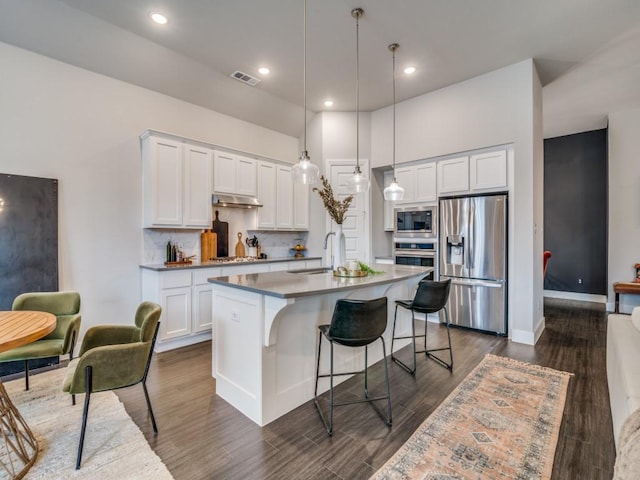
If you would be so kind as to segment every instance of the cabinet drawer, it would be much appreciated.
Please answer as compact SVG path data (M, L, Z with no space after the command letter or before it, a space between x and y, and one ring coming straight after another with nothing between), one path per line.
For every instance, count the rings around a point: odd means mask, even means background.
M163 272L160 276L160 289L183 287L191 286L191 270L181 270L179 271L167 272Z
M221 268L206 268L204 269L198 269L193 272L193 285L202 285L208 283L207 278L221 276Z

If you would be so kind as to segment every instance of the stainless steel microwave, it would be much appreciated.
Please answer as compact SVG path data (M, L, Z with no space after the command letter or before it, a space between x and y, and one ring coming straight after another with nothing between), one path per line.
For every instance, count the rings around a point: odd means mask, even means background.
M437 232L436 228L437 224L437 206L423 206L415 207L398 207L394 209L395 219L395 232L398 234L415 233L424 234L430 236L436 236Z

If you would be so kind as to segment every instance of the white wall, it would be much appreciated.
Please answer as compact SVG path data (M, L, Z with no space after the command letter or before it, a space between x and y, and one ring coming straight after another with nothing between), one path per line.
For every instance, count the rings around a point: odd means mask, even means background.
M297 139L163 95L59 62L0 42L0 63L3 67L0 77L0 172L59 179L59 255L60 289L77 289L82 295L83 332L89 326L102 323L130 323L140 298L138 266L142 259L140 133L150 128L291 162L297 159Z
M633 265L640 262L640 133L640 109L612 113L609 116L608 139L609 157L609 194L608 285L608 309L613 310L614 297L611 285L617 281L631 281L635 273ZM629 313L634 306L640 305L640 296L622 295L621 300L620 311Z
M532 60L527 60L401 103L396 105L396 163L430 158L497 145L513 144L514 152L509 218L510 226L509 251L509 326L511 338L519 342L534 343L544 327L542 312L542 230L536 226L542 225L542 137L541 86ZM372 113L371 128L371 157L372 167L390 166L392 157L392 108L388 107Z

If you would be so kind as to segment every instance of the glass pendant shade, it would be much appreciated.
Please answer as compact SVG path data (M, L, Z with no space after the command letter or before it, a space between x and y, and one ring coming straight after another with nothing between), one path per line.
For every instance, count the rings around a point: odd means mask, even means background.
M404 190L397 182L395 178L394 178L392 183L384 189L384 200L395 201L402 200L404 197Z
M310 161L307 151L303 151L299 160L299 162L292 167L292 178L295 183L308 184L312 184L318 181L320 174L319 168Z
M363 174L357 165L352 176L347 179L347 187L350 192L357 193L362 193L367 192L370 186L370 182L367 177Z

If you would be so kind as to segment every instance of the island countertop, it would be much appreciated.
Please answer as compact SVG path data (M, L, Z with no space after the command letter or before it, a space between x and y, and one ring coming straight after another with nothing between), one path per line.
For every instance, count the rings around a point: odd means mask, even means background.
M318 268L297 271L257 273L215 277L207 279L210 283L280 298L293 298L317 295L321 294L402 281L413 277L424 276L433 271L433 267L426 267L374 264L372 268L382 273L370 274L364 277L340 277L334 276L331 270L322 271Z

